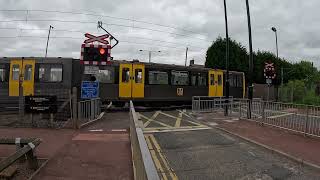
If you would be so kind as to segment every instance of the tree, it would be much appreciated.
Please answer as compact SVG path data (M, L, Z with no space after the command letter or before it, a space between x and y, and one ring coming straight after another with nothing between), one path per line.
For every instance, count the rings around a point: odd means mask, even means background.
M207 50L206 58L205 67L217 69L225 69L226 65L226 38L222 39L221 37L218 37ZM229 69L231 70L245 72L247 75L248 69L248 56L246 48L239 43L229 38L229 55L230 59L229 64Z

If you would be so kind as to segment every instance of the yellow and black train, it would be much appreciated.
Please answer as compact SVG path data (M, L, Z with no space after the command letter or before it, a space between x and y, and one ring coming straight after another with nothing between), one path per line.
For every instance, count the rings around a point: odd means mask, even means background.
M147 63L136 61L130 61L116 60L107 65L100 65L94 74L85 73L85 65L80 64L80 60L71 58L55 58L15 57L5 58L0 58L0 101L9 104L17 104L19 95L19 78L22 77L23 95L56 95L61 102L69 98L72 87L76 87L80 90L82 81L94 80L99 82L99 96L103 102L112 102L121 104L131 99L138 102L191 102L193 96L205 96L220 97L224 96L225 70L211 69L198 66L183 66L153 63ZM238 72L230 71L230 96L241 98L245 96L245 76L243 72Z

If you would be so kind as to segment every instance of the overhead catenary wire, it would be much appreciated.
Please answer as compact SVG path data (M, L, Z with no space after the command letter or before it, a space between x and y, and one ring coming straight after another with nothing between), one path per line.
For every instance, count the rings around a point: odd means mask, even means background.
M151 38L147 38L135 36L127 36L125 37L132 38L133 38L145 40L159 42L171 44L180 45L185 47L188 44L191 44L189 43L185 43L187 44L182 43L179 43L167 41L156 39ZM0 27L0 30L14 30L31 31L47 31L47 29L29 28L20 28L4 27ZM84 31L80 30L76 30L58 29L54 29L51 31L56 32L63 32L80 33L87 33ZM190 45L188 46L191 47L195 49L205 49L208 47L201 47ZM120 36L121 38L121 35Z
M14 11L31 12L37 12L52 13L69 14L78 15L82 15L99 17L103 17L122 20L134 22L137 22L152 25L169 28L187 32L195 34L203 35L201 33L189 30L186 29L173 26L156 23L154 23L146 21L138 20L127 18L111 16L103 14L100 14L94 13L91 11L87 11L86 9L86 12L91 12L89 13L77 12L71 11L67 11L49 10L29 9L7 9L9 10L4 9L2 10L0 10L1 11L14 12Z
M139 45L147 45L159 47L171 48L172 49L185 50L182 48L178 48L178 47L162 45L147 43L142 43L129 41L121 40L122 43L136 44ZM34 38L45 39L48 37L42 36L30 36L21 35L21 36L2 37L0 37L0 39L6 39L23 38ZM49 38L52 39L78 39L80 40L84 38L76 37L59 36L53 36Z
M172 32L155 29L143 27L126 25L121 24L109 23L105 23L105 25L110 26L115 26L128 28L146 30L156 32L158 32L170 34L178 36L191 37L194 39L198 39L203 41L210 42L212 42L204 38L197 37L193 36L195 35L183 34ZM87 21L69 20L50 19L29 19L26 21L35 22L53 22L68 23L72 23L89 24L97 24L97 22L93 21ZM0 20L0 23L19 22L24 22L27 20L23 19L13 19L11 20Z

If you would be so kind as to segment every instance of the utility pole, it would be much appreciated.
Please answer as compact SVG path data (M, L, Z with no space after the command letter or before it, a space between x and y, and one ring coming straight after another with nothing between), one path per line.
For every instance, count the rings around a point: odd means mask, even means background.
M250 13L249 2L250 1L246 0L246 7L247 13L248 25L249 43L249 53L250 51L249 58L249 87L248 91L249 105L249 109L248 118L251 119L251 111L253 95L253 61L253 57L252 42L251 25Z
M49 28L49 30L47 40L46 48L45 55L45 59L47 57L47 53L49 40L50 36L51 29L55 28L54 27L50 25Z
M226 76L225 85L226 99L225 114L223 115L228 116L228 107L229 91L229 84L230 86L229 79L229 42L228 25L227 13L226 4L226 0L224 0L224 6L225 18L225 22L226 38Z
M149 55L149 64L151 61L151 54L152 52L156 52L160 53L161 51L160 50L158 51L144 50L141 49L138 51L142 52L143 51L147 51Z
M185 62L185 66L187 66L187 62L188 52L188 47L186 47L186 55Z

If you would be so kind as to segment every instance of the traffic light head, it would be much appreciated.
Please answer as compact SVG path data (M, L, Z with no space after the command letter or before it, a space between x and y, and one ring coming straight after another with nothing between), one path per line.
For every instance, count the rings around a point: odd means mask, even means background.
M99 62L104 61L108 61L108 60L110 57L110 51L109 46L103 46L99 47L95 46L89 46L87 47L83 47L83 60L86 61L97 61Z

